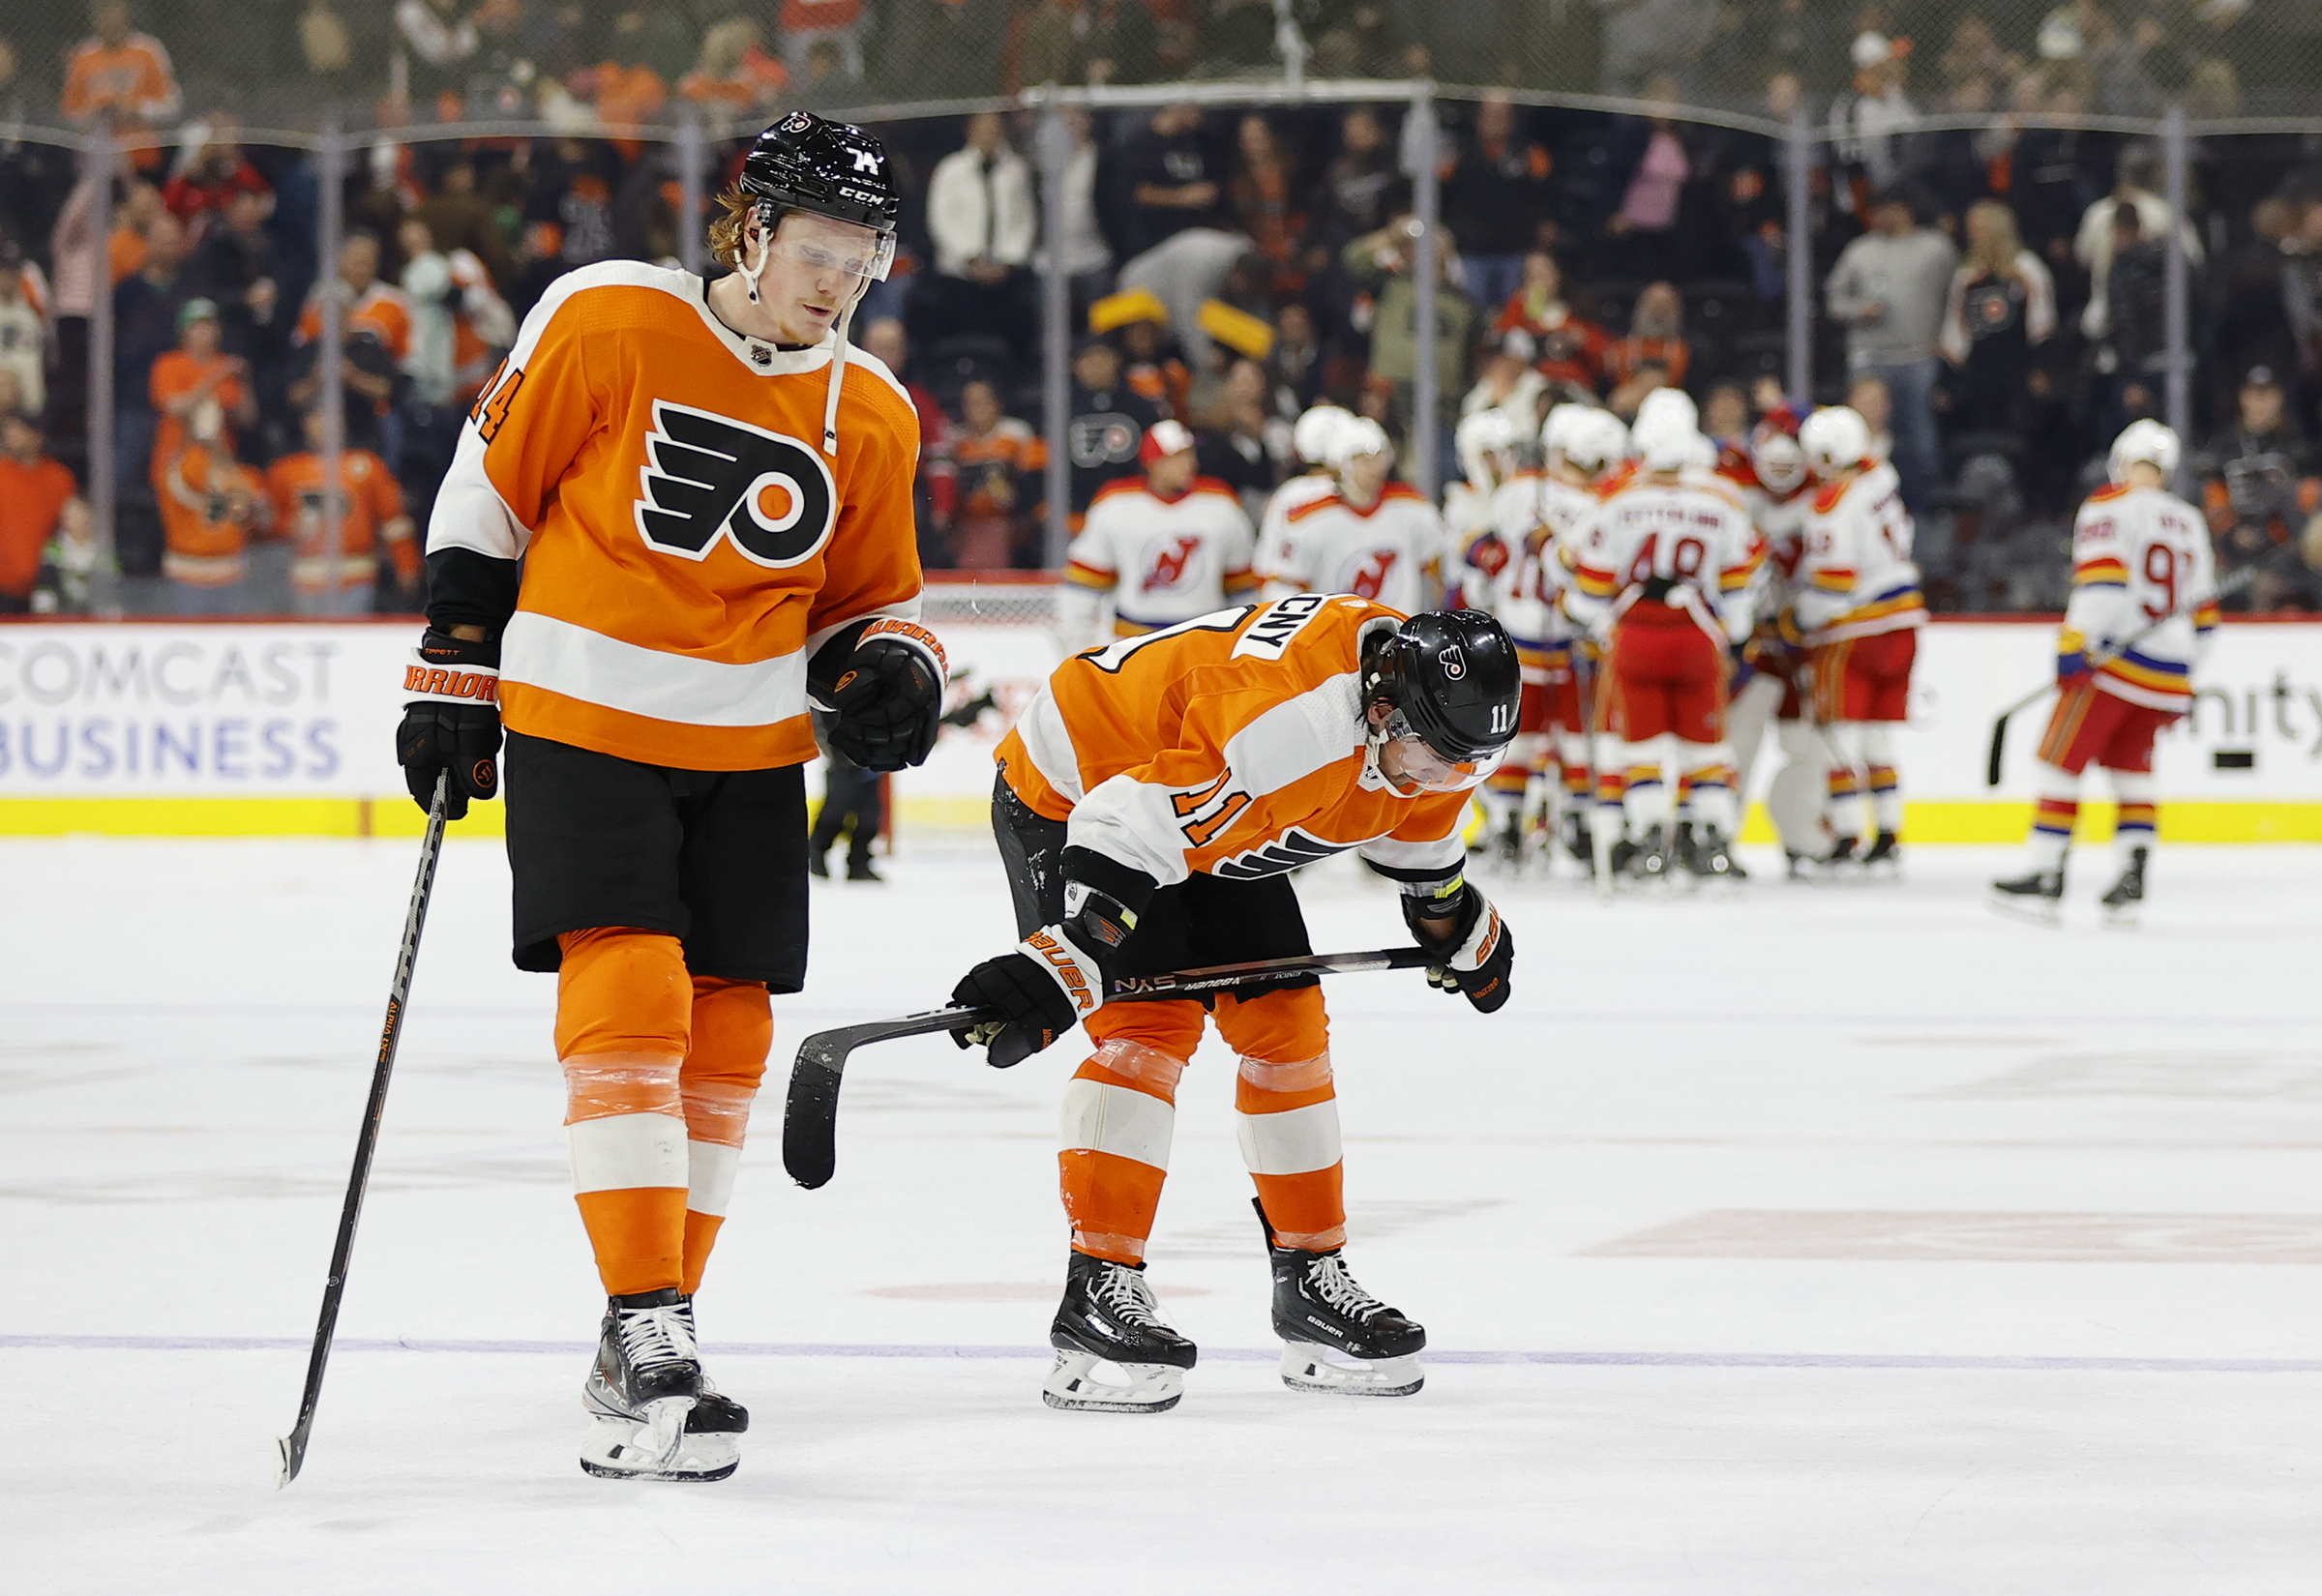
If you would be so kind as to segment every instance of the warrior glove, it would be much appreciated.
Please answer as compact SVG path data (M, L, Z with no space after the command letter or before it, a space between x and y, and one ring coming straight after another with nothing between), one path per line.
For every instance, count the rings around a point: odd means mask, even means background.
M851 647L845 632L819 650L815 665L829 670L826 687L819 669L814 672L819 696L832 715L824 732L833 753L868 770L883 774L920 764L932 750L939 724L945 683L944 656L933 634L913 622L879 617L854 630Z
M1513 956L1513 936L1487 897L1464 881L1454 901L1448 935L1442 930L1445 918L1421 912L1435 903L1407 896L1402 902L1406 919L1420 946L1444 953L1443 961L1427 968L1428 982L1445 991L1463 993L1479 1013L1493 1013L1503 1006L1509 996Z
M955 1005L988 1011L997 1017L950 1033L959 1048L985 1043L990 1065L1005 1069L1043 1049L1103 1005L1105 980L1100 966L1066 926L1052 925L1031 932L1015 951L976 965L955 988L950 998Z
M431 808L439 773L450 770L445 815L454 821L464 817L470 801L496 798L501 727L498 704L498 644L460 638L429 629L407 665L404 687L409 702L397 735L397 755L413 797L423 810Z

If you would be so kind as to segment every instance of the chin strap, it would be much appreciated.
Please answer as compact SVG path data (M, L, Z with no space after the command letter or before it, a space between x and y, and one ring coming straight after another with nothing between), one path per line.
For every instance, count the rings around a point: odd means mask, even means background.
M835 460L838 453L838 437L836 426L847 362L851 320L855 308L868 291L869 283L866 279L848 299L836 323L831 364L826 390L826 404L823 422L823 449L826 455Z
M749 251L746 233L739 245L734 272L745 283L750 304L759 304L759 281L770 260L771 230L761 210L759 217L760 240L757 266L749 265Z

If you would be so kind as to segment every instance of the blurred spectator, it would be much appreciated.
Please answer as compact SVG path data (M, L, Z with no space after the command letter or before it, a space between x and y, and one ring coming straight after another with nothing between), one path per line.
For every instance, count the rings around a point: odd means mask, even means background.
M1038 345L1037 286L1028 268L1038 226L1028 164L1006 144L1000 116L984 111L968 118L966 145L936 163L926 193L926 222L935 249L935 270L913 287L906 316L920 341L932 347L949 334L968 331L995 334L1027 357Z
M163 204L186 225L190 236L198 246L215 219L223 214L233 196L247 192L271 200L272 188L245 157L239 142L239 123L229 115L218 115L187 144L191 154L162 191Z
M158 420L152 457L145 466L158 480L166 462L183 449L187 428L195 408L213 403L221 413L219 445L231 454L238 438L255 424L257 413L248 362L223 351L218 307L210 299L193 298L183 304L177 315L178 346L160 355L150 367L149 397Z
M13 242L0 242L0 371L10 372L15 380L16 401L13 408L37 416L45 409L45 359L46 343L46 321L26 291L25 263L21 250Z
M1253 522L1262 516L1266 498L1282 478L1291 454L1290 425L1271 412L1265 371L1258 361L1243 357L1233 362L1216 400L1201 419L1198 447L1199 474L1220 480L1234 488Z
M1120 292L1091 308L1090 323L1092 331L1117 331L1123 357L1123 381L1130 390L1147 399L1167 418L1184 420L1190 416L1191 374L1178 342L1169 334L1167 310L1148 290L1137 289Z
M178 313L192 296L180 271L186 252L182 226L164 211L148 222L144 265L114 288L114 459L117 476L116 545L125 573L146 576L160 566L163 528L150 473L159 416L153 405L149 378L155 363L178 343Z
M65 116L77 125L105 125L124 135L164 125L177 114L183 102L167 51L155 38L133 30L126 0L97 0L89 12L95 36L75 46L69 57L61 107ZM159 164L159 150L148 140L131 140L132 162L142 169Z
M1918 168L1920 158L1911 135L1920 114L1905 92L1908 72L1902 51L1885 34L1867 30L1856 38L1850 52L1854 70L1851 93L1833 103L1830 120L1842 131L1833 150L1840 163L1860 169L1873 192L1886 190Z
M434 247L448 253L464 250L477 258L496 287L507 282L512 269L506 235L500 223L497 206L478 192L478 174L473 161L463 153L456 155L441 170L432 192L420 201L413 215L427 226Z
M2322 460L2286 409L2282 385L2276 371L2260 366L2248 371L2239 393L2236 420L2212 439L2204 455L2202 493L2220 576L2269 557L2277 547L2298 537L2309 517L2322 508ZM2248 589L2226 601L2226 608L2254 612L2313 606L2307 578L2301 568L2262 576Z
M1210 339L1200 325L1200 306L1214 297L1237 259L1253 246L1247 237L1225 229L1224 188L1201 132L1202 114L1198 107L1180 104L1163 107L1121 154L1119 179L1128 199L1126 227L1132 242L1117 281L1121 289L1147 288L1168 310L1171 323L1195 369L1207 369Z
M1628 334L1608 343L1604 351L1604 373L1615 392L1634 386L1645 367L1657 367L1666 385L1682 388L1691 370L1691 348L1683 335L1683 304L1677 288L1667 281L1650 282L1640 293L1631 313Z
M1449 281L1456 269L1455 239L1444 228L1434 243L1439 284L1435 300L1438 415L1427 419L1414 414L1418 301L1414 270L1419 224L1410 217L1399 217L1386 226L1351 242L1342 253L1342 266L1353 284L1373 295L1370 381L1390 388L1398 410L1415 426L1430 423L1444 438L1435 457L1444 461L1454 458L1447 439L1458 419L1458 405L1469 384L1468 369L1475 317L1474 309Z
M1302 249L1306 220L1296 192L1296 171L1268 119L1253 112L1239 119L1237 137L1239 164L1228 190L1235 226L1251 240L1271 270L1276 293L1296 293L1305 286Z
M917 414L920 429L919 467L913 483L916 528L923 563L941 563L942 542L949 530L956 505L957 481L950 454L950 423L935 394L926 385L908 379L908 346L903 322L883 316L864 324L858 342L865 351L881 361L904 387Z
M175 613L191 616L232 615L246 611L247 547L251 537L265 527L268 512L259 479L237 463L224 440L222 410L213 399L196 405L188 418L181 447L163 461L157 474L165 541L163 573L167 577Z
M148 249L147 235L155 219L165 212L159 190L150 184L132 179L124 188L119 204L114 209L111 231L106 244L110 282L117 285L144 267Z
M1699 429L1705 436L1721 446L1746 449L1751 424L1750 407L1746 394L1740 384L1726 380L1713 385L1700 410Z
M953 437L952 454L959 480L959 504L952 544L953 565L968 570L1003 570L1023 562L1041 564L1033 537L1033 517L1041 498L1040 473L1045 469L1046 452L1039 437L1024 420L1006 416L995 387L979 379L967 384L961 395L962 421Z
M2109 378L2107 399L2099 409L2099 433L2110 436L2133 417L2111 407L2111 399L2132 383L2158 392L2166 382L2167 265L2165 244L2144 233L2137 206L2125 200L2115 207L2112 261L2102 285L2109 330L2098 351L2097 370Z
M1869 437L1870 458L1884 462L1892 459L1895 439L1891 428L1893 407L1890 390L1885 380L1877 375L1863 374L1850 379L1844 402L1863 418Z
M382 458L364 449L342 450L335 507L340 521L333 548L323 410L314 405L301 415L304 447L276 460L264 476L275 534L289 539L293 547L290 571L295 613L308 616L361 615L372 612L381 545L392 562L391 610L416 610L421 597L421 546L400 486Z
M341 247L337 274L314 284L294 329L293 342L311 364L289 390L290 401L303 409L320 394L323 374L312 364L319 353L325 296L335 296L341 308L343 352L342 370L349 444L373 450L392 462L400 459L402 428L393 408L398 376L409 355L412 322L409 302L401 290L379 280L380 244L372 234L351 232Z
M512 311L496 292L482 261L466 248L441 251L427 222L415 217L402 224L401 243L405 261L401 283L410 313L410 350L403 366L410 379L408 402L403 409L400 454L389 464L419 488L414 508L422 517L432 512L435 487L450 467L461 424L500 360L513 345L517 326Z
M1553 163L1544 144L1520 136L1514 105L1503 94L1488 94L1479 104L1474 130L1459 141L1457 157L1444 180L1441 197L1443 222L1462 243L1467 294L1486 314L1497 314L1522 284L1525 255L1538 241L1537 235L1554 213Z
M1967 255L1953 273L1940 340L1944 356L1956 369L1951 418L1956 429L2015 433L2023 423L2033 350L2054 334L2057 318L2053 280L2041 260L2020 244L2012 212L1999 200L1983 200L1971 207L1966 216Z
M1070 511L1075 531L1095 493L1107 483L1137 470L1138 452L1146 430L1162 417L1154 402L1125 386L1120 352L1104 337L1086 337L1076 350L1072 366L1073 384L1066 436L1070 475Z
M1086 108L1075 106L1063 109L1062 118L1072 142L1064 175L1062 215L1044 229L1038 261L1044 265L1047 249L1060 239L1064 269L1070 281L1073 323L1078 324L1088 304L1111 289L1113 253L1102 227L1097 191L1101 155L1090 135L1090 120Z
M1657 74L1689 74L1713 37L1718 8L1713 0L1596 0L1597 8L1603 14L1602 55L1603 93L1623 96L1632 95Z
M791 74L783 62L763 52L758 24L746 17L730 17L705 30L694 69L677 82L678 95L713 114L763 120L789 85ZM831 44L831 60L839 59L836 44Z
M1476 383L1460 401L1462 417L1489 409L1504 410L1516 424L1521 436L1528 418L1532 418L1534 431L1548 398L1549 383L1533 365L1537 351L1531 337L1519 328L1503 333L1488 354Z
M1649 270L1667 256L1667 239L1678 224L1680 198L1693 171L1690 156L1673 119L1653 116L1638 130L1642 141L1630 144L1635 154L1620 183L1620 201L1604 226L1613 243L1607 247L1608 260L1619 261L1623 270ZM1655 86L1665 94L1675 90L1665 79ZM1622 128L1623 134L1637 126L1632 122Z
M2250 236L2219 264L2219 301L2215 344L2217 369L2234 375L2260 365L2281 371L2296 371L2302 363L2299 323L2311 317L2314 304L2304 292L2307 283L2288 249L2298 233L2299 207L2277 194L2260 201L2250 213Z
M0 414L0 614L21 614L33 608L45 560L51 544L63 535L69 521L86 522L87 512L69 469L44 453L45 438L35 417L18 412Z
M285 319L278 315L280 289L276 247L264 223L273 204L271 193L238 189L227 198L220 224L210 227L187 262L186 275L191 290L218 304L223 347L257 369L275 365L287 344Z
M1523 331L1534 341L1538 370L1550 383L1565 385L1593 399L1602 380L1611 339L1598 327L1575 314L1563 296L1563 273L1552 254L1537 250L1524 258L1522 284L1502 310L1495 327L1498 332Z
M2083 214L2074 242L2074 255L2091 277L2092 292L2081 317L2081 333L2093 341L2104 340L2114 329L2109 301L2111 268L2118 238L2118 209L2123 203L2134 206L2140 240L2163 241L2175 221L2167 200L2157 192L2160 184L2158 154L2148 147L2134 145L2121 152L2112 193L2092 203ZM2189 270L2200 266L2204 258L2200 242L2190 223L2177 224Z
M1315 402L1321 391L1323 372L1323 349L1314 314L1304 302L1294 301L1279 308L1274 318L1275 339L1267 360L1275 387L1275 408L1279 413L1294 418Z
M1846 326L1849 371L1878 376L1888 387L1893 406L1894 460L1906 504L1918 515L1926 515L1941 467L1931 400L1939 368L1938 338L1958 252L1942 232L1920 226L1909 194L1891 191L1880 196L1872 214L1873 229L1847 245L1824 285L1829 314Z
M780 97L782 106L826 112L859 105L874 98L860 74L848 68L840 45L829 40L817 40L805 51L803 70Z
M1316 201L1310 209L1321 243L1336 249L1354 237L1377 230L1406 205L1406 181L1374 110L1359 105L1345 112L1340 123L1340 148L1325 167Z
M872 21L864 0L783 0L780 12L780 27L786 63L794 74L804 74L807 53L817 43L834 45L842 52L847 71L859 75L862 71L862 40Z

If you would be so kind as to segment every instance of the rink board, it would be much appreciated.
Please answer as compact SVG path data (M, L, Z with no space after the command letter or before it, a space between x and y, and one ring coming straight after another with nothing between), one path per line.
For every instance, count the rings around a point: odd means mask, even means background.
M0 835L359 836L416 834L421 820L391 754L412 628L403 623L56 623L0 627ZM2228 622L2205 669L2193 713L2165 732L2158 764L2164 840L2188 842L2322 841L2322 623ZM2052 623L1937 622L1922 633L1908 726L1897 737L1898 763L1909 803L1906 836L1915 842L1987 842L2020 839L2029 820L2033 757L2048 709L2043 702L2012 724L2001 788L1982 786L1992 717L2052 671ZM972 693L992 688L999 708L968 731L948 731L926 766L893 779L901 827L980 829L991 790L993 746L1060 656L1045 628L1022 624L946 626L943 639ZM502 811L488 804L457 828L476 836L498 833ZM2091 804L2082 835L2099 839L2110 829L2109 804ZM1755 780L1762 789L1779 756L1761 758ZM1762 812L1753 812L1750 836L1770 841Z

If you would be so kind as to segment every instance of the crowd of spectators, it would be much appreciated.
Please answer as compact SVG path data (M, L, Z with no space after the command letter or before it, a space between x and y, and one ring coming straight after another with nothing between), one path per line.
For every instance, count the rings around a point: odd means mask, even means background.
M907 187L903 259L857 313L854 335L904 376L922 418L921 549L931 567L1036 568L1047 558L1039 274L1057 251L1072 289L1067 474L1074 517L1165 415L1195 429L1204 468L1257 503L1292 470L1289 422L1322 398L1380 420L1404 449L1424 429L1447 471L1460 414L1591 399L1628 416L1655 386L1686 387L1729 441L1785 399L1853 400L1902 474L1937 607L1975 610L2059 606L2070 512L2114 431L2164 406L2168 238L2175 232L2193 281L2196 429L2186 487L2207 506L2228 569L2299 536L2319 496L2310 425L2322 391L2322 170L2295 140L2208 144L2198 153L2192 218L2172 214L2150 140L2006 121L1964 133L1922 129L1927 111L2152 110L2218 79L2247 7L2071 3L2009 32L1986 9L1609 0L1587 7L1607 86L1673 104L1699 98L1708 66L1751 76L1777 116L1805 97L1845 133L1811 168L1805 259L1817 308L1816 394L1786 395L1783 308L1794 256L1783 146L1768 136L1664 117L1526 107L1500 94L1444 103L1433 127L1397 105L1070 114L1061 207L1050 215L1030 162L1032 123L998 111L881 125ZM90 311L111 296L115 549L152 606L214 612L258 604L252 560L283 574L285 602L321 613L415 603L415 543L463 414L530 307L560 273L602 258L673 259L683 250L677 144L635 134L686 101L749 123L792 103L837 107L910 77L902 54L984 52L995 82L1162 76L1262 15L1271 50L1271 6L1002 0L793 0L749 15L423 0L394 6L393 121L521 116L569 132L367 143L344 173L342 246L318 261L319 174L311 154L251 142L218 103L187 105L164 44L137 30L123 0L98 0L88 37L67 51L61 112L116 128L127 159L104 184L55 145L0 146L0 414L14 418L0 459L56 460L86 481ZM1299 2L1300 24L1361 72L1428 71L1432 46L1388 7ZM60 603L85 491L4 535L55 556L0 551L0 606ZM1419 415L1414 173L1428 166L1441 182L1434 415ZM322 326L334 303L342 335L338 431L352 477L325 491ZM2258 607L2322 606L2305 576L2280 575L2249 590ZM330 0L312 0L301 45L353 44ZM712 192L738 169L739 142L712 140L700 178ZM1914 47L1893 29L1895 9L1948 22Z

